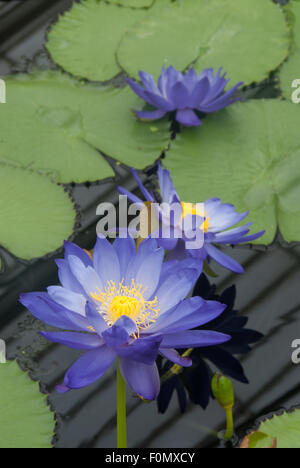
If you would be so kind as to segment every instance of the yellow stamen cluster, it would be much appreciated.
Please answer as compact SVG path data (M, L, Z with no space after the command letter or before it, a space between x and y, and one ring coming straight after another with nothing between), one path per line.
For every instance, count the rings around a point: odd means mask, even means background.
M183 212L182 215L182 220L185 216L190 215L196 215L201 217L205 217L205 214L202 207L201 208L201 204L197 204L181 202ZM206 218L200 229L204 231L204 233L208 233L209 229L209 222L210 220L207 216Z
M140 285L136 285L134 280L132 280L130 287L124 285L124 279L117 287L114 281L109 281L107 286L102 292L99 288L97 293L90 294L92 298L99 303L99 312L110 327L122 316L127 316L137 324L137 335L141 330L145 330L156 321L160 311L157 307L158 303L157 298L152 301L147 301L144 299L145 289Z

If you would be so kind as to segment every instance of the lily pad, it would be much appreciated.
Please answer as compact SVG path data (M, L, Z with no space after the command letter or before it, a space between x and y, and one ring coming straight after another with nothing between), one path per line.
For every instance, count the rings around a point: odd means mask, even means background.
M273 417L262 422L259 428L259 433L254 433L248 436L249 444L249 448L266 448L272 446L272 441L276 440L276 447L280 449L300 449L300 410L295 410L290 413L284 413L281 415L274 415Z
M156 0L106 0L107 2L108 3L121 6L135 8L148 8L152 6L155 1Z
M46 397L40 393L38 383L31 381L27 373L21 371L18 365L15 361L11 361L4 364L0 364L0 379L1 383L0 390L1 405L0 420L0 448L52 448L51 442L54 434L54 416L47 404Z
M200 72L207 67L218 69L222 66L227 71L233 82L243 81L247 84L265 79L271 70L276 69L287 56L289 45L288 27L281 7L268 0L187 0L172 2L168 0L160 0L140 22L135 24L123 37L117 54L120 65L131 77L136 77L140 69L154 74L156 78L160 73L162 65L171 65L182 71L194 62L196 70Z
M84 141L84 130L82 113L80 102L85 99L95 99L98 95L97 90L89 88L86 92L83 85L59 72L39 72L27 75L23 74L6 78L7 92L7 104L0 106L0 122L1 132L0 159L10 159L23 165L42 170L51 174L56 181L64 183L92 181L115 175L111 168L95 148L93 148Z
M144 9L137 9L123 8L97 0L84 0L79 3L74 2L71 10L61 17L51 30L48 36L47 48L53 60L64 69L76 76L86 78L92 81L104 81L109 80L121 72L115 56L118 45L123 35L133 24L146 15Z
M216 114L207 116L201 129L185 129L173 143L164 164L170 171L177 189L182 199L187 202L201 202L212 197L219 197L224 202L234 204L239 212L250 211L249 220L254 222L253 231L266 230L266 234L256 243L270 244L274 240L278 226L286 242L300 241L300 148L299 131L300 117L297 107L287 102L269 99L238 103Z
M0 244L16 256L27 260L44 255L57 249L71 236L75 224L76 214L71 200L62 187L55 184L47 177L31 171L5 165L0 162Z
M292 87L294 80L300 80L300 3L297 1L292 1L286 6L287 10L292 16L292 23L291 25L293 33L293 45L292 52L287 61L282 67L280 71L280 81L281 89L285 98L292 100L292 94L296 90ZM300 96L298 91L298 93L298 99ZM296 87L299 88L299 83Z

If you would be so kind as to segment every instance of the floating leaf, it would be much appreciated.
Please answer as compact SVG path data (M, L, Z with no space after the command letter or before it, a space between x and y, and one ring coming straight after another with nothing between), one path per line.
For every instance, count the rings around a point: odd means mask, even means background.
M64 240L69 238L73 231L76 215L72 202L62 187L55 184L47 177L31 171L4 165L0 163L0 244L16 256L27 260L44 255L57 249L62 245Z
M0 159L10 159L25 165L51 173L58 182L81 182L97 180L114 175L112 169L98 152L84 141L84 130L82 112L80 102L86 99L92 100L97 98L98 94L97 90L86 87L59 72L39 72L31 74L6 77L8 103L0 106L0 120L1 134Z
M260 81L266 78L270 71L276 69L288 54L289 41L287 25L280 6L268 0L188 0L172 2L168 0L160 0L140 22L135 24L123 37L117 54L120 65L130 76L137 77L138 70L144 70L154 74L156 78L160 73L162 65L172 65L179 70L183 70L196 61L195 67L199 72L207 67L220 68L222 65L233 82L243 81L248 84L254 81Z
M300 80L300 3L294 0L290 2L287 8L287 12L290 12L293 16L292 24L291 25L293 32L293 38L294 40L292 53L286 63L282 67L280 71L280 83L283 94L287 99L291 99L293 91L296 91L292 87L294 80ZM299 88L299 84L298 82L297 88ZM298 99L300 96L298 92Z
M48 36L47 48L53 60L67 71L76 76L87 78L92 81L107 81L121 72L120 68L116 60L115 55L119 43L126 30L145 15L145 10L139 9L121 8L115 5L111 5L99 0L84 0L79 3L74 2L71 10L64 14L53 27Z
M248 436L249 446L248 448L268 448L272 447L282 449L300 449L300 410L295 410L290 413L284 413L281 415L274 415L273 417L262 422L259 428L259 432L255 432Z
M170 171L177 189L182 199L187 202L201 202L212 197L218 197L227 203L233 203L240 212L249 211L254 231L266 230L266 234L257 243L270 244L274 239L278 225L286 241L300 241L300 148L299 131L300 117L297 106L278 100L259 100L246 103L237 103L219 113L207 116L201 129L185 129L173 143L164 164Z
M108 3L122 6L126 7L137 8L148 8L152 6L155 1L156 0L107 0Z
M38 383L31 381L27 373L21 371L17 363L13 361L4 364L0 364L0 379L1 383L0 388L1 409L0 416L0 448L52 448L51 442L54 434L54 416L47 405L46 396L40 393Z

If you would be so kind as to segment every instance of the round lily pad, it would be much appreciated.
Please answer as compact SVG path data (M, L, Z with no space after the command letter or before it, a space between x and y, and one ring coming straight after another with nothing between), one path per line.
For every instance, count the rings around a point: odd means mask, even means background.
M265 79L271 70L276 69L287 56L289 44L288 28L281 7L268 0L186 0L180 1L160 0L141 21L130 28L121 41L117 56L121 66L131 77L138 77L138 70L144 70L158 77L163 65L167 66L171 65L182 71L194 62L195 69L199 72L208 67L219 69L221 65L233 82L243 81L247 84Z
M280 71L280 86L282 91L285 98L291 100L293 93L296 89L292 86L295 80L299 80L296 86L299 90L300 76L300 9L300 3L297 1L291 1L287 7L287 12L292 15L291 27L293 34L293 43L292 52L287 61L283 65ZM298 91L297 96L298 100L300 96Z
M126 30L145 15L145 11L141 9L121 8L116 5L110 4L97 0L83 0L79 3L74 2L70 11L64 14L53 27L48 36L47 48L53 60L64 69L76 76L86 78L92 81L106 81L119 74L121 70L116 60L115 54L119 43Z
M105 0L108 2L106 3L118 5L126 7L137 8L148 8L152 6L155 1L156 0Z
M4 165L0 162L0 244L16 256L27 260L42 256L57 249L71 236L75 224L76 214L72 201L62 187L55 184L47 177L31 171Z
M51 174L56 181L66 183L92 181L109 177L114 175L113 171L97 150L84 141L84 128L80 101L86 99L86 95L98 97L97 90L91 89L86 93L84 86L59 72L38 72L31 74L22 74L6 78L7 92L7 103L0 106L0 120L1 134L0 159L10 159L23 165L39 169Z
M279 415L274 415L263 421L260 425L258 432L254 432L247 437L244 443L248 448L256 449L263 448L272 448L272 446L279 449L300 449L300 410L297 409L292 412Z
M27 373L21 371L18 365L15 361L11 361L4 364L0 364L0 378L1 382L0 391L1 404L0 421L0 447L5 449L14 448L53 448L51 443L54 433L54 415L47 404L46 396L40 393L38 383L31 381Z
M253 231L266 230L266 234L256 243L270 244L274 240L278 226L286 242L300 241L300 147L299 132L300 116L297 107L287 102L276 100L258 100L245 103L237 103L219 113L207 116L201 129L185 129L172 144L164 163L170 171L177 189L182 199L187 202L202 202L212 197L219 197L224 202L234 204L239 212L250 211L249 220L254 222Z
M130 166L133 165L140 169L153 163L167 147L170 139L169 124L166 120L152 123L138 122L132 110L140 107L142 102L129 88L119 89L111 87L83 84L63 73L54 71L50 72L40 72L7 79L9 102L5 105L0 106L1 143L0 148L0 159L8 159L50 173L57 182L80 182L100 180L115 174L99 151L100 151Z

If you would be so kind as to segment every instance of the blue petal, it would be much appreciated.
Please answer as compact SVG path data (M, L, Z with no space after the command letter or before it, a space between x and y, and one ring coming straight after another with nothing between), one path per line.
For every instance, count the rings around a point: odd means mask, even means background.
M117 238L114 243L114 248L119 260L120 268L120 273L121 279L125 278L126 272L129 264L132 259L136 257L136 245L133 239L128 235L127 239Z
M94 267L96 271L101 279L104 286L106 286L109 281L113 281L117 285L121 282L120 271L120 265L119 261L118 256L113 246L106 238L102 236L98 236L96 244L94 251Z
M182 367L188 367L192 366L193 363L191 358L187 357L182 357L175 349L169 348L170 349L164 348L160 348L160 351L163 356L167 359L176 364L177 364Z
M139 270L141 266L147 259L150 255L158 249L157 240L148 238L141 243L137 254L131 261L128 266L125 279L125 283L130 286L132 282L135 279L136 275Z
M145 94L145 89L134 81L129 78L126 78L126 81L134 92L141 98L146 101L147 101L147 97Z
M225 254L211 244L206 244L205 248L209 256L215 260L215 261L231 271L240 274L244 273L244 270L242 266L237 262L230 257Z
M161 271L165 253L164 249L160 248L154 252L147 257L141 265L137 272L135 277L135 281L137 285L142 285L142 287L147 289L143 295L144 299L147 300L153 295L157 288L161 274Z
M78 294L84 295L85 297L85 292L82 286L77 280L72 273L69 264L68 260L58 259L55 261L58 267L58 274L61 285L65 288Z
M83 331L87 331L88 327L87 320L83 317L76 313L68 310L55 302L45 293L29 293L20 295L20 301L35 317L51 326L66 330Z
M154 198L146 188L143 184L137 172L133 167L131 170L133 176L146 200L151 202L155 202L155 200Z
M127 196L128 199L133 203L141 206L142 207L144 206L144 202L139 198L130 192L126 189L120 186L118 186L118 190L120 194Z
M79 258L83 263L86 267L91 266L92 266L92 261L88 253L75 244L68 242L65 241L64 245L65 249L65 258L67 259L68 256L75 256Z
M177 111L176 116L176 120L183 125L187 127L198 127L202 125L202 122L198 117L195 112L191 109L182 109Z
M87 352L77 360L67 372L64 381L65 386L71 389L79 389L88 386L96 381L110 368L116 357L116 353L105 346L101 347Z
M63 306L67 309L77 313L83 316L85 316L86 297L81 294L74 293L74 292L59 286L52 286L47 289L47 291L51 299L53 299L57 303Z
M166 114L166 111L164 110L157 110L155 111L135 111L137 118L144 121L153 121L162 119Z
M152 365L155 361L157 357L160 344L163 338L159 336L158 337L137 339L127 346L118 349L117 352L120 357L126 358L135 361L143 363L148 365Z
M121 316L113 326L102 333L103 338L108 347L115 349L117 349L129 343L131 335L137 332L137 327L135 322L126 316Z
M96 308L95 304L90 301L88 301L86 305L86 317L89 324L96 332L100 337L104 331L108 328L108 324L107 324L102 316Z
M170 90L169 94L169 98L173 105L174 110L175 109L184 109L188 107L189 107L189 93L188 89L184 86L183 82L177 82Z
M68 347L85 351L101 347L104 343L104 341L100 339L97 335L93 334L82 333L60 332L39 332L43 337L52 342L62 344Z
M81 285L87 297L90 298L92 293L98 292L98 289L103 290L104 286L99 276L96 272L92 267L85 267L84 265L78 257L69 256L68 258L70 269L73 275L76 279Z
M178 349L193 348L213 346L219 345L227 342L231 340L231 336L212 331L200 330L189 330L164 336L164 338L161 344L161 348L174 348Z
M155 363L152 365L148 365L134 361L123 358L120 358L120 368L123 376L126 381L133 391L146 400L151 401L156 399L159 393L160 389L160 379L157 367Z

